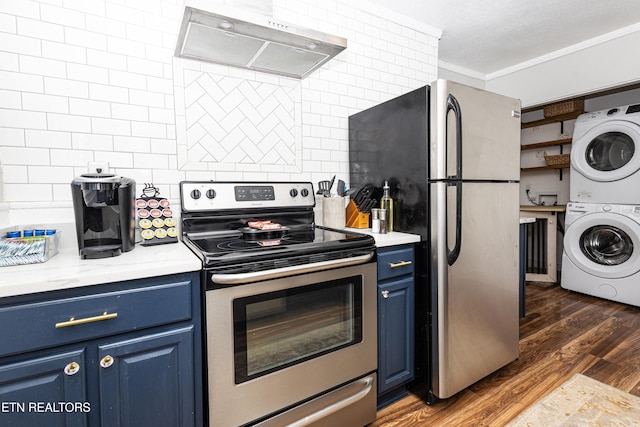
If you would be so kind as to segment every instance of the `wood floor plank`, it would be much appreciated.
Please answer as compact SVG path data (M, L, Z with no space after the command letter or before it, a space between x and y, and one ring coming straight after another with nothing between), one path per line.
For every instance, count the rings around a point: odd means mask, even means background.
M424 384L412 384L408 396L378 411L378 419L368 427L468 426L503 426L576 373L580 373L640 397L640 308L633 307L565 290L558 286L546 287L527 285L527 316L520 321L520 355L518 359L448 399L429 405L425 404L427 388Z

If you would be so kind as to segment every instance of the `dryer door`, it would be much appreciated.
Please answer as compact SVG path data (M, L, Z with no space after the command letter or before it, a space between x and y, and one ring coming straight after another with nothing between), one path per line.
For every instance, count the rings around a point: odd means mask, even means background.
M595 126L573 142L571 153L572 168L591 180L603 182L616 181L627 177L640 170L640 126L631 122L620 120L611 120Z
M577 267L594 276L610 279L627 277L640 271L640 224L625 216L615 213L604 213L587 214L576 219L566 230L564 240L564 249L566 254Z

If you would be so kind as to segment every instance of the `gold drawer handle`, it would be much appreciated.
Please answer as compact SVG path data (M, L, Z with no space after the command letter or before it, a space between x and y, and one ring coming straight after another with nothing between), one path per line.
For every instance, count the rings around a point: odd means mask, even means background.
M392 268L396 268L405 266L413 264L412 263L412 261L401 261L397 263L389 263L389 267Z
M69 321L61 322L55 324L55 328L60 328L78 325L88 323L100 321L117 318L117 313L113 313L109 314L105 312L101 315L86 318L78 319L71 317Z

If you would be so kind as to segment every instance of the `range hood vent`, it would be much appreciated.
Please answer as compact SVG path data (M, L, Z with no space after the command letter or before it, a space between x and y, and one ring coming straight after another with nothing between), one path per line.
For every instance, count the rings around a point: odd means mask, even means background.
M276 21L272 18L259 14L242 13L242 19L237 16L242 12L236 11L232 16L227 9L221 14L188 5L184 8L184 14L176 49L176 56L199 60L300 79L304 78L346 48L346 39Z

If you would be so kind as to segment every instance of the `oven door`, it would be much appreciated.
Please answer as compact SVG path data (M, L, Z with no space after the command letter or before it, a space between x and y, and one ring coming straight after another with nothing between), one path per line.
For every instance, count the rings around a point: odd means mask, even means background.
M206 291L209 410L210 426L236 426L261 423L268 425L286 420L286 424L323 425L334 413L341 412L340 420L354 416L354 425L364 425L376 419L375 372L377 366L376 262L297 275ZM296 407L303 407L296 414Z

